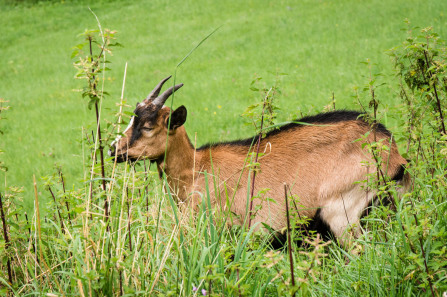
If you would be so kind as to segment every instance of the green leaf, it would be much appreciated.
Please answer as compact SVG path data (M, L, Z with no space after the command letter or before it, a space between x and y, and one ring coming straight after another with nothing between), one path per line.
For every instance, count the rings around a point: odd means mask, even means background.
M117 42L109 44L109 47L115 46L120 47L125 47L120 43Z
M74 50L71 55L71 59L72 59L78 55L80 51L78 50Z
M95 99L91 99L88 104L88 109L91 110L96 101Z

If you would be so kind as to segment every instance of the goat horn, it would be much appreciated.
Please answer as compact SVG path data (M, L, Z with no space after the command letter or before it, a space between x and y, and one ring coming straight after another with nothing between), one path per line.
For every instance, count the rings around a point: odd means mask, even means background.
M152 103L153 104L159 108L161 108L168 98L176 91L184 85L182 84L177 84L179 85L175 85L175 87L171 87L155 99L154 100Z
M149 93L149 94L145 100L146 101L152 100L156 98L160 92L161 89L165 82L171 78L171 76L169 76L164 79L153 89L151 93Z

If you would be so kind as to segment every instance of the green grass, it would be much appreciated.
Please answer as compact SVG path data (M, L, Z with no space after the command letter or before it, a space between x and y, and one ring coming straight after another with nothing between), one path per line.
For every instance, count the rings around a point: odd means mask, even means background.
M13 4L3 0L0 12L2 27L0 54L0 97L9 101L10 109L1 114L1 159L10 169L0 173L0 188L9 230L9 244L0 234L0 295L29 296L200 296L203 288L212 296L290 296L295 289L298 296L432 296L430 286L439 297L447 290L447 231L446 142L437 129L437 117L418 90L411 96L413 115L403 103L391 60L385 51L401 44L406 37L403 20L407 18L420 27L434 26L442 38L445 34L447 1L296 1L221 1L214 3L204 1L136 2L103 1L89 5L100 19L102 27L118 30L118 41L126 47L115 50L105 84L110 96L105 98L102 112L103 128L107 121L115 121L125 62L128 66L125 95L131 111L136 102L141 101L160 79L174 72L181 59L214 29L220 28L177 69L177 81L186 84L175 96L174 106L185 105L188 109L186 128L193 140L196 134L198 145L211 141L234 139L253 135L253 130L240 115L250 105L260 101L260 94L250 90L251 80L261 76L268 87L273 84L277 73L286 73L279 86L282 92L278 99L280 122L300 114L318 112L331 102L334 92L337 108L359 109L354 89L358 85L360 90L370 81L368 67L361 63L368 58L374 63L371 72L383 74L375 84L388 83L376 90L381 120L393 131L404 153L408 139L412 140L407 156L412 161L409 169L414 179L414 191L406 193L393 212L387 207L378 207L362 221L366 233L355 242L362 252L344 249L335 243L323 243L311 236L310 247L292 246L297 286L292 288L288 250L272 251L266 234L239 226L226 227L218 211L209 209L209 193L205 193L202 208L196 213L178 207L173 196L163 188L156 172L145 170L142 164L133 167L122 163L112 175L112 162L106 163L107 190L104 194L96 181L89 189L90 152L82 133L90 135L95 123L94 112L74 89L82 88L85 82L74 80L75 71L70 58L72 47L82 41L78 34L98 26L86 2L46 2ZM110 203L110 222L107 226L103 215L103 202L105 194ZM37 177L40 218L34 204L33 175ZM65 192L56 174L55 166L61 166L67 183ZM12 262L13 281L9 283L7 260ZM44 183L50 184L56 198L54 203ZM367 92L359 91L365 105L370 99ZM409 119L415 120L412 134L408 135ZM381 191L395 195L392 189L381 187ZM23 194L8 186L24 187ZM445 89L439 91L445 104ZM303 235L293 232L293 238Z
M77 183L82 176L81 147L81 127L91 130L95 115L86 108L87 104L74 89L79 89L83 83L73 79L74 71L70 57L72 47L80 42L78 35L87 28L96 28L96 21L88 6L98 15L103 27L118 30L119 41L126 47L115 51L105 88L112 94L104 102L103 119L113 120L120 94L125 62L129 64L125 96L131 106L143 98L161 78L173 73L176 65L203 37L218 27L223 26L178 69L177 80L185 84L173 105L185 104L189 112L186 127L192 138L197 131L197 144L250 136L253 128L244 125L239 115L260 96L249 90L251 80L257 76L263 77L267 84L272 84L276 72L287 73L280 85L282 92L279 104L283 111L279 116L284 119L299 111L318 111L329 103L334 91L338 108L357 108L352 97L353 87L365 83L368 71L360 62L370 58L378 71L391 76L391 63L385 51L399 43L406 36L398 30L404 27L403 20L408 17L415 26L434 26L441 35L445 34L446 18L443 13L447 7L446 1L276 1L170 1L106 1L98 3L49 2L13 6L3 1L0 16L2 21L0 77L1 97L8 101L11 108L5 115L8 119L0 123L3 131L1 145L6 152L2 157L9 168L6 178L7 185L23 186L25 200L32 198L32 174L38 177L50 174L55 163L60 165L70 184ZM385 87L379 91L379 98L387 105L396 105L396 89Z

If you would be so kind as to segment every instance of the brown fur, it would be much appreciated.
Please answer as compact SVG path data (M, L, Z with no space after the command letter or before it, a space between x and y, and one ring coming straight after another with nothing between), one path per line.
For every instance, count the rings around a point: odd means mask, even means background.
M272 134L261 140L260 151L263 155L259 157L260 169L256 176L254 194L265 188L271 189L265 194L277 203L256 199L254 205L263 204L251 223L264 222L277 231L286 227L284 194L284 183L298 199L299 215L313 218L319 208L321 219L329 226L336 237L344 243L348 238L348 226L354 230L354 236L359 233L358 222L364 209L368 206L375 195L375 191L366 191L363 184L357 182L367 180L367 175L376 171L375 166L365 165L373 163L372 157L362 146L363 141L356 141L371 129L364 121L358 119L311 125L300 125ZM172 193L175 193L180 201L189 202L196 207L205 191L205 171L208 175L210 193L213 204L224 209L229 209L240 218L239 224L245 218L248 192L249 173L247 157L249 153L249 145L225 143L214 145L198 150L193 147L183 126L168 130L167 125L170 109L164 106L158 113L155 121L144 123L145 127L153 127L152 131L142 131L142 136L129 147L129 140L133 131L131 126L116 146L116 155L136 159L148 158L156 161L158 170L165 173ZM383 152L381 157L387 164L387 172L383 172L391 179L396 176L406 162L399 153L395 142L390 143L390 132L378 130L376 136L378 140L383 139L385 144L391 148L389 152ZM166 156L164 156L167 134L169 134ZM402 182L405 187L409 179L406 174ZM367 142L373 142L373 132L367 138ZM149 104L137 108L150 108ZM227 197L231 203L227 204Z

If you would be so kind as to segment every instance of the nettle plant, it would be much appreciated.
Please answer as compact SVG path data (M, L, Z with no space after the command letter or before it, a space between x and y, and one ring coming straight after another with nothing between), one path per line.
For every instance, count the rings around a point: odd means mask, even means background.
M415 279L418 286L433 296L437 296L442 292L447 290L446 274L447 262L447 205L445 199L447 192L446 172L447 164L447 136L446 132L447 96L447 47L444 41L435 33L431 27L420 29L411 27L407 20L408 35L403 44L390 50L390 54L394 61L399 81L400 96L404 104L401 118L405 120L401 125L405 128L407 137L406 146L406 157L411 160L409 168L413 179L412 191L405 196L398 213L402 233L405 239L403 246L406 252L401 255L405 263L406 279Z
M447 49L443 40L434 32L432 27L421 29L418 35L414 35L414 31L418 28L408 29L408 36L405 42L399 47L394 48L390 50L390 54L393 58L395 63L395 67L401 80L401 96L405 103L411 116L407 130L409 133L409 138L415 138L413 133L419 133L422 129L422 124L426 124L433 130L441 134L446 135L446 127L445 118L447 105L445 101L447 90ZM406 25L410 26L408 20Z
M266 87L265 83L261 86L262 77L258 76L251 83L250 89L263 97L262 101L248 106L241 116L247 118L247 124L253 125L255 130L258 135L256 142L251 145L255 148L248 156L250 161L248 165L250 168L252 176L251 181L250 201L248 226L250 227L252 219L260 209L261 203L253 209L253 202L255 199L271 201L270 202L275 204L275 200L268 197L268 188L261 189L258 193L254 193L254 187L256 179L256 173L260 171L260 166L258 159L263 157L264 153L260 151L260 142L267 132L275 127L275 120L277 116L276 112L280 108L274 103L280 93L279 84L280 75L286 75L284 74L277 74L274 83L271 87Z
M363 148L367 150L372 156L372 161L363 165L369 167L375 167L375 173L368 174L367 179L362 181L367 189L377 189L376 201L372 203L376 206L381 206L390 204L391 208L384 208L383 211L389 210L396 211L396 206L397 194L395 190L395 181L389 179L384 172L387 172L388 160L382 156L387 156L392 148L386 144L383 139L377 139L376 135L379 123L382 121L379 109L381 105L378 94L378 89L386 84L383 80L383 74L379 72L374 71L374 65L370 59L366 59L366 61L361 63L366 65L368 72L367 83L360 88L356 87L354 97L363 112L362 118L370 125L370 131L364 135L359 139L363 144ZM368 141L368 137L371 133L373 141ZM391 141L395 143L394 135ZM369 208L365 212L369 214ZM366 105L364 102L366 97ZM389 212L387 216L389 217Z
M112 48L123 45L115 41L117 31L106 29L102 30L101 28L96 30L85 30L80 36L84 39L83 42L75 46L71 57L79 59L73 64L77 70L76 78L86 80L87 84L82 90L82 97L89 99L88 106L90 110L94 105L96 118L96 133L92 133L92 139L87 135L87 143L91 143L92 151L92 158L96 164L97 155L99 152L100 160L100 175L102 192L106 192L106 179L104 159L104 147L103 143L109 141L102 138L102 134L100 122L101 101L108 93L103 90L104 86L104 72L111 69L106 66L111 62L106 58L106 54L112 54ZM109 214L108 200L105 199L104 206L104 212L107 221ZM91 176L97 175L95 166L93 166ZM93 182L91 182L89 187L93 187Z

